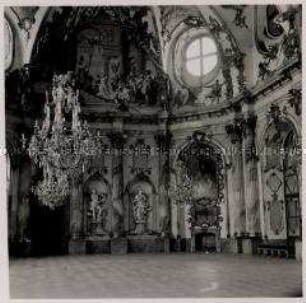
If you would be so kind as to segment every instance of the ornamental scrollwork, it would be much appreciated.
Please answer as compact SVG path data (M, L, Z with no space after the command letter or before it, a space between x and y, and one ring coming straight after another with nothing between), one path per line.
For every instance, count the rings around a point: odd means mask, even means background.
M256 24L255 35L255 39L257 48L263 59L258 64L258 80L261 81L268 79L274 74L274 72L283 66L295 60L301 61L300 40L297 22L299 8L292 6L283 12L274 5L268 5L266 8L266 25L264 29L264 35L260 38L259 26ZM259 8L256 8L255 16L256 20ZM269 41L269 39L274 41L277 39L276 43Z
M288 101L291 107L293 107L295 110L296 115L301 115L302 109L302 94L301 89L290 89L289 92L289 99Z
M139 139L136 143L135 145L130 145L130 150L133 151L133 155L131 171L132 174L140 174L149 175L151 172L151 168L149 164L150 161L151 149L150 145L146 144L144 140L143 139Z

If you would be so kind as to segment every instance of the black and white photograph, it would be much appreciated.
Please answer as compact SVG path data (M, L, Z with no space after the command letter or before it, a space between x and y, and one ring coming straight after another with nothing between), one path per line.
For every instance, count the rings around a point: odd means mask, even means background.
M81 299L128 299L291 298L303 298L302 261L302 29L302 5L294 3L232 4L206 5L204 0L201 5L165 5L149 4L66 6L4 6L3 11L4 50L6 191L9 294L11 299Z

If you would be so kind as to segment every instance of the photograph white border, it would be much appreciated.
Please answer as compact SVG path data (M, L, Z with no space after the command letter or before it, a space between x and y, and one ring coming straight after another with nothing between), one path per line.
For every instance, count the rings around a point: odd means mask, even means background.
M305 165L306 149L306 127L302 127L302 146L303 150L302 179L302 195L303 257L304 262L302 262L303 274L303 298L225 298L220 298L190 299L186 298L176 299L96 299L65 300L63 299L53 300L46 299L32 300L21 300L13 299L9 300L9 278L8 249L8 227L6 184L6 171L5 164L6 160L5 145L5 100L4 85L5 77L4 54L4 43L0 43L0 52L2 60L0 60L0 86L1 84L0 93L0 302L19 302L21 303L44 302L110 302L114 303L121 302L174 302L178 303L185 302L192 302L196 303L205 302L221 303L222 302L245 303L270 302L287 303L306 302L305 271L305 262L306 224L306 209L305 205L306 197L306 169ZM290 4L303 4L302 50L305 50L306 16L306 5L301 1L288 0L276 1L271 1L231 0L184 0L179 1L175 0L124 0L126 1L118 0L85 0L20 0L0 0L0 36L3 42L4 33L3 29L4 19L4 6L82 6L125 5L206 5L243 4L250 5L271 4L275 3L283 5ZM303 76L302 83L302 89L303 103L305 102L306 90L305 80ZM306 51L302 51L302 75L305 71ZM302 114L302 121L306 121L306 113L303 105Z

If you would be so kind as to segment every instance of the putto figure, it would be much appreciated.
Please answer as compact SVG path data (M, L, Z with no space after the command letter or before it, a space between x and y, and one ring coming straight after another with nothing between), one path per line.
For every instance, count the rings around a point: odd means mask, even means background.
M90 209L93 221L98 221L101 219L102 215L102 211L103 209L101 201L99 200L99 196L97 193L96 189L93 189L91 192Z

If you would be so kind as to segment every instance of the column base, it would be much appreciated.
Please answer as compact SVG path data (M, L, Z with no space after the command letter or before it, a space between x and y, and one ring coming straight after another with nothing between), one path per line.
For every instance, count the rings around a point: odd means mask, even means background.
M128 237L127 235L128 245L128 252L133 253L161 253L165 252L165 246L168 252L169 250L169 243L168 239L157 237L153 235L129 235Z
M249 237L247 238L242 238L242 252L245 254L257 254L257 249L261 241L261 238L257 237Z
M298 262L302 262L302 241L298 240L296 240L295 243L295 258Z
M110 253L111 251L110 243L110 239L89 238L86 242L86 253L89 254L97 254L102 253L100 254L106 253Z
M164 252L166 253L170 253L170 242L169 238L165 238L164 241Z
M69 241L68 247L68 251L69 255L79 255L86 254L86 241L83 239L73 239Z
M128 250L128 243L126 238L118 238L116 239L112 239L110 242L110 252L113 254L127 254Z
M229 252L234 253L242 253L243 249L242 251L242 239L237 237L238 238L230 238L228 241L229 248Z

